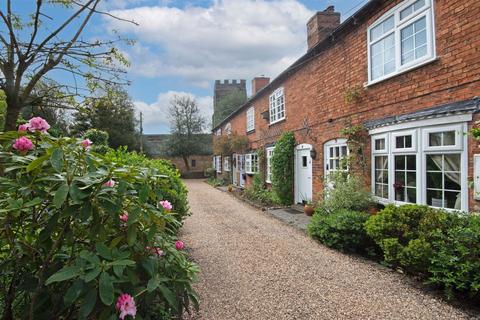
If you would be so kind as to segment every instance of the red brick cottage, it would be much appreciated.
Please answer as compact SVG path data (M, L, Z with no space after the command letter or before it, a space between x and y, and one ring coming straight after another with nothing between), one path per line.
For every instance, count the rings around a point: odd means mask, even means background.
M480 0L372 0L340 25L340 15L330 8L315 15L308 23L308 51L270 83L263 78L253 80L253 95L249 100L214 128L213 135L234 133L248 137L250 152L233 155L235 161L220 155L214 158L218 172L233 172L233 183L244 186L251 183L252 174L258 171L257 149L265 149L268 163L276 141L284 131L294 131L298 145L295 152L295 202L317 198L323 189L324 178L332 171L341 170L340 162L348 153L347 142L340 132L345 127L363 125L368 131L368 141L365 150L368 181L377 200L384 203L415 203L467 211L479 210L480 204L474 197L480 190L480 183L475 176L480 174L480 162L475 164L476 154L480 152L476 141L466 134L480 117L480 45Z

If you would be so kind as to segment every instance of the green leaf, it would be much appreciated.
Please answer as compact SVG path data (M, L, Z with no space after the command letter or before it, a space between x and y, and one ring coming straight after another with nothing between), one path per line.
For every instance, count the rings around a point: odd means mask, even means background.
M135 243L137 236L137 232L136 225L131 225L128 227L127 236L127 242L129 246L133 246Z
M67 307L77 300L81 293L84 285L84 282L81 280L76 280L68 290L64 296L64 303Z
M113 268L113 270L116 276L120 278L121 277L122 277L124 269L125 269L125 266L121 265L114 265Z
M163 285L159 285L159 287L158 287L162 294L169 304L170 306L176 310L178 309L177 299L176 298L173 292L167 287Z
M37 197L37 198L34 199L24 204L24 207L32 207L37 205L41 203L42 203L43 200L42 199Z
M160 284L160 283L157 278L153 278L148 281L147 288L148 292L152 292L158 288Z
M110 263L111 266L131 266L135 265L135 261L126 259L121 259L123 260L117 260Z
M146 258L141 261L143 267L147 272L150 277L153 277L155 273L155 265L154 261L150 258Z
M63 151L59 148L54 150L50 158L50 161L54 170L58 172L61 172L63 167Z
M81 208L79 217L82 222L86 221L91 215L92 213L92 206L90 202L86 202L82 208Z
M75 277L79 275L80 273L81 268L78 266L69 266L63 268L48 278L45 284L48 285L52 284L52 283L64 281Z
M29 163L26 169L27 172L31 172L32 171L43 164L48 158L49 158L47 154L36 159Z
M87 317L92 311L96 303L97 297L97 293L96 289L91 289L87 294L85 297L84 301L79 310L79 318L82 319L86 319Z
M101 256L106 259L110 260L112 259L112 255L111 251L105 244L101 243L97 243L96 246L96 250L100 255Z
M146 184L144 184L140 190L139 195L140 201L145 203L148 199L149 190L149 186Z
M96 266L91 270L89 271L82 277L84 281L88 283L89 282L96 278L97 278L101 271L99 267L97 266Z
M114 300L114 291L113 282L109 274L105 272L101 272L103 273L100 275L99 284L99 292L100 298L103 303L108 306L112 304Z
M70 188L69 193L73 201L81 203L81 199L82 200L89 196L89 194L85 193L83 193L80 189L77 184L72 184Z
M69 186L66 184L64 184L59 187L59 188L55 193L53 201L53 203L56 208L59 208L63 205L67 198L69 190Z

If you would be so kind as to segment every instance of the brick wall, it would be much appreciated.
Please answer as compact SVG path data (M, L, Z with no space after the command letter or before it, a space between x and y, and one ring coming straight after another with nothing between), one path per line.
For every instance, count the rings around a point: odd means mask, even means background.
M348 27L341 35L336 37L332 45L291 74L279 85L263 91L251 102L255 109L255 132L247 136L253 149L258 148L277 139L282 132L290 130L295 132L297 143L308 143L313 145L318 153L317 159L313 161L314 194L322 190L323 165L323 144L332 139L340 137L340 130L347 125L394 115L398 115L443 104L472 98L480 95L480 18L480 0L440 0L434 1L434 11L436 50L437 59L429 64L362 89L368 79L367 68L367 28L388 10L402 1L386 1L379 10L378 9L366 18L357 17L357 25ZM271 125L261 117L261 112L268 111L268 96L279 86L284 86L286 115L285 121ZM229 120L234 131L245 134L245 109ZM347 103L344 95L350 88L362 88L358 101ZM479 151L474 141L469 141L469 176L472 176L472 154Z

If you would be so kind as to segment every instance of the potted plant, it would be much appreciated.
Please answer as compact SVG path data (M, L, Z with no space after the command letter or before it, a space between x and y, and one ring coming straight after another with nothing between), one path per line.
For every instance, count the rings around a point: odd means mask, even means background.
M233 185L229 184L231 185L228 185L228 192L233 192Z
M313 201L308 200L306 201L304 201L304 213L308 216L312 216L314 212L314 206L312 202Z

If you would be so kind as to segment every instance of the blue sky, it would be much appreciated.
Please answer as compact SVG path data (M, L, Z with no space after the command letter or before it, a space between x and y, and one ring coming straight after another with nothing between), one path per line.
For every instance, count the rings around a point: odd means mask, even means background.
M204 115L211 120L213 85L215 79L246 79L248 84L254 76L263 75L273 78L306 51L306 21L318 10L323 10L329 5L334 5L336 10L342 13L342 21L369 0L197 0L193 1L175 0L106 0L103 5L103 9L121 17L135 20L139 26L102 17L95 18L87 28L84 37L91 38L109 36L114 30L123 36L136 40L135 46L120 46L121 51L129 58L131 65L127 76L133 83L128 89L138 111L144 112L144 133L165 133L169 131L167 112L170 99L176 94L190 94L196 98ZM29 11L25 5L21 10Z

